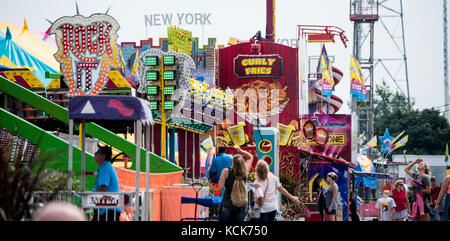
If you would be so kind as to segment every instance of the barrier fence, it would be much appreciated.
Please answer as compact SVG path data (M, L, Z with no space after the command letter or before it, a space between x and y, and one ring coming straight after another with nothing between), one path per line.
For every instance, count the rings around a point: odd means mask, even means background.
M139 199L136 198L135 192L119 192L115 193L103 192L60 192L56 193L48 192L33 192L31 201L30 201L35 211L42 207L49 202L64 202L71 203L83 209L88 221L100 221L100 215L94 215L108 209L121 209L120 216L120 221L139 221L152 220L153 193L151 192L146 196L144 191L139 193ZM110 213L106 212L106 221L118 221L115 215L110 215ZM138 200L140 201L140 208L139 212L136 212L135 205ZM148 211L148 216L146 215Z

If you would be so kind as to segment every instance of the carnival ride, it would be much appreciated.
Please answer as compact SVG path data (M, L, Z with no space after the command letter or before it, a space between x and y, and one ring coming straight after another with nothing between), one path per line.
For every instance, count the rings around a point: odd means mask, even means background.
M321 60L319 57L317 71L314 73L308 73L308 79L310 80L309 87L309 103L313 105L314 110L321 114L335 114L341 107L343 103L342 99L335 95L331 95L330 97L324 96L322 92L323 88L323 83L319 69ZM334 37L338 36L346 48L349 41L345 34L345 31L338 27L332 26L310 25L298 25L298 39L305 39L306 42L311 43L325 43L330 42L335 43ZM334 81L333 89L343 78L343 72L339 69L333 66L331 68L332 77ZM324 56L327 64L329 63L329 59L323 44L321 56Z
M29 140L34 144L50 152L47 154L56 154L58 157L57 161L50 166L61 170L67 170L68 157L67 155L68 145L66 141L47 133L43 130L28 122L24 121L19 117L8 112L4 109L0 109L4 118L0 123L0 127L5 128L12 132ZM20 86L5 78L0 77L0 91L16 98L42 111L64 123L68 124L68 111L64 108L47 99L42 97L27 89ZM96 138L122 151L132 159L136 158L136 145L120 137L108 130L94 123L86 123L86 134ZM180 172L181 168L152 153L150 160L152 173L167 173ZM95 162L88 160L93 160L91 155L87 154L87 160L86 172L95 172L96 168ZM141 147L141 171L145 171L145 156L146 150ZM95 182L94 176L86 178L86 184L87 188L92 187ZM80 153L80 149L74 146L74 154ZM74 166L75 170L81 166L76 163ZM39 135L46 137L39 141ZM135 168L135 162L133 162L132 170ZM80 159L74 158L75 162Z

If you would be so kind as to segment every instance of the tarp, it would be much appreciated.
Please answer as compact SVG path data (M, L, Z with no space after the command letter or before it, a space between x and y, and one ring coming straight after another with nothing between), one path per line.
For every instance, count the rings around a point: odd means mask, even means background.
M72 119L97 120L141 120L146 124L153 124L152 114L148 102L138 98L129 96L74 96L69 103L69 118Z
M375 168L371 160L364 155L360 154L359 153L357 160L358 163L354 171L356 173L376 173ZM376 188L377 181L375 176L363 175L357 175L356 174L354 182L355 181L354 185L357 186L363 186L372 188Z
M49 83L52 80L46 80L45 76L45 72L57 73L57 71L43 62L21 47L15 43L12 39L12 34L8 28L6 32L5 38L0 39L0 55L1 65L11 68L15 68L18 66L22 67L24 66L30 68L35 76L45 85Z

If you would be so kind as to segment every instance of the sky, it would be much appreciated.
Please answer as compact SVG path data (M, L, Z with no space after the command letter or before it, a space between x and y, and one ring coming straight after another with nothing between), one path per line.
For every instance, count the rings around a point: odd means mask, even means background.
M158 37L167 37L166 26L161 18L159 26L146 24L145 18L157 14L172 15L172 25L194 32L193 36L200 38L202 44L209 37L217 38L217 44L226 45L230 37L247 40L259 30L265 35L265 0L166 0L162 1L150 0L77 0L80 14L86 16L99 12L105 12L109 8L109 14L117 20L120 25L118 42L136 42L152 37L156 45ZM405 41L411 98L419 109L438 107L442 112L444 103L443 60L443 20L442 1L404 0L403 5L405 33ZM346 49L337 36L335 43L326 43L328 55L336 56L334 66L344 71L343 81L337 85L335 94L345 101L339 113L350 114L348 104L351 100L349 95L350 57L352 53L353 31L353 23L349 19L349 0L277 0L275 4L275 30L277 39L297 39L297 25L327 25L341 27L349 40L349 45ZM30 29L43 32L51 26L46 19L54 21L61 17L76 15L75 0L15 0L2 3L0 10L0 21L22 26L25 17ZM375 58L389 58L401 56L388 36L382 23L378 21L375 25ZM398 90L395 84L381 67L376 68L374 80L376 86L384 81L394 90ZM383 23L395 30L393 36L398 37L401 33L401 24L398 19L386 18ZM315 56L320 54L320 44L308 44L308 55ZM404 79L404 70L392 64L393 75L398 74L400 79ZM197 23L188 24L195 14L206 18L204 25L200 25L200 16ZM386 4L394 9L399 9L399 0L388 0ZM397 83L406 95L406 81ZM380 9L381 14L389 13L384 9ZM398 38L398 44L403 43Z

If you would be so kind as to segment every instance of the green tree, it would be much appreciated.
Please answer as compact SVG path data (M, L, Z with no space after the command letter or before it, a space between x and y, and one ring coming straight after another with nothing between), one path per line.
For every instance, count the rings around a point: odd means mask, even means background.
M425 155L443 155L445 151L445 146L450 140L450 127L446 118L436 108L419 110L415 107L415 102L408 103L407 98L404 94L390 90L384 81L381 86L377 86L375 93L374 106L374 135L383 136L387 127L390 133L394 137L405 129L405 134L409 135L408 143L402 149L406 149L408 154Z

